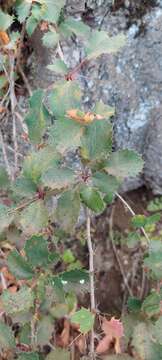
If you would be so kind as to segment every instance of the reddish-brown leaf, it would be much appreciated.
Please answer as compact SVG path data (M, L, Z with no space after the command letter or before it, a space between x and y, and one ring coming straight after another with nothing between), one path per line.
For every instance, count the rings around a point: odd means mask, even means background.
M109 321L106 319L103 320L102 327L103 332L104 330L105 335L102 340L100 340L96 349L96 352L101 354L104 353L109 350L111 343L114 342L114 347L116 354L121 353L120 342L121 337L124 335L124 331L123 326L120 320L116 319L114 317Z

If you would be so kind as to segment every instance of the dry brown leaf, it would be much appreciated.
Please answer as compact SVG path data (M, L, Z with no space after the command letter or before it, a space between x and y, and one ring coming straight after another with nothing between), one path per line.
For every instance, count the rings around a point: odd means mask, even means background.
M0 31L0 44L3 45L8 45L10 41L8 34L4 31Z
M123 337L124 333L123 325L121 321L112 317L110 321L109 321L106 319L103 320L102 327L103 332L104 330L105 335L103 339L99 342L97 348L96 347L96 352L101 354L107 352L105 351L109 350L111 344L114 340L114 347L116 354L117 354L121 353L120 342L121 337Z
M59 337L59 346L65 348L69 345L70 333L70 324L69 320L65 319L64 322L64 328L60 336Z
M76 338L75 343L75 344L82 355L83 354L84 354L86 350L86 340L84 335L80 335L80 336Z
M101 115L90 112L85 113L77 109L71 109L67 111L67 117L69 117L73 120L82 124L87 125L91 123L96 119L97 120L101 120L104 118Z

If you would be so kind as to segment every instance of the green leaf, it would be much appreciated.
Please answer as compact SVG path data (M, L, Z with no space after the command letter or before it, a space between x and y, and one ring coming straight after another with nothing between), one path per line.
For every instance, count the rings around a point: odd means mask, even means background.
M12 185L12 189L14 193L13 195L15 199L15 196L21 199L22 198L32 198L35 194L37 192L37 188L35 183L30 179L26 178L22 176L18 178L17 178L15 182Z
M147 218L143 215L139 215L141 214L133 216L132 221L132 225L137 228L144 227L146 224Z
M56 189L60 190L61 189L66 188L74 183L75 175L75 174L71 169L67 168L50 168L41 178L43 185L52 189Z
M162 359L162 346L161 346L157 344L152 341L152 327L153 326L148 323L141 323L135 327L133 335L133 340L132 344L134 347L136 354L140 359L145 360L153 360Z
M66 249L63 254L62 257L63 261L67 264L70 264L74 262L75 260L75 256L74 256L72 251L70 250L72 249Z
M65 0L44 0L43 2L43 6L42 11L43 9L42 15L42 19L49 22L57 24L57 22L58 22L61 10L64 6L66 2Z
M3 75L1 75L0 78L0 91L2 89L7 85L8 81L7 77Z
M146 297L144 301L143 302L142 306L142 310L150 319L153 316L158 315L160 311L160 295L158 293L154 292L153 293Z
M149 255L149 256L144 259L144 265L150 270L153 275L157 280L161 280L162 276L162 251L151 251Z
M63 21L59 27L59 30L64 37L70 37L73 33L77 36L83 38L83 40L87 40L91 33L90 27L81 21L75 19L71 17L67 17L69 18L64 21Z
M10 214L9 213L10 208L2 204L0 204L0 233L2 233L12 222L14 218L14 215Z
M8 187L10 183L9 177L7 173L6 168L4 166L0 166L0 186L1 190L8 188Z
M37 185L41 184L40 183L41 175L45 172L46 172L48 168L52 167L56 167L56 165L58 165L60 159L58 154L55 153L53 148L49 146L46 146L46 147L37 151L31 153L26 157L24 162L23 165L23 175L28 179L29 179Z
M44 201L42 200L38 200L30 205L21 212L20 220L19 221L24 232L29 235L36 234L40 233L48 224L48 212L45 206L44 205Z
M64 61L60 59L56 59L54 63L47 66L48 69L54 72L55 72L60 75L66 75L68 72L68 68L64 62Z
M93 314L88 310L84 308L82 308L82 309L78 311L71 316L71 322L79 324L80 328L80 331L85 334L91 330L92 330L94 323L94 314Z
M22 23L25 21L28 16L30 12L32 1L33 0L26 0L24 1L20 4L20 5L16 7L16 10L18 17L19 22Z
M116 355L109 355L105 357L104 356L104 360L133 360L133 358L126 354L120 354Z
M49 353L45 359L46 360L52 360L56 359L57 360L57 359L62 360L70 360L70 352L66 351L68 350L59 349L60 348L56 349Z
M116 191L118 190L120 183L116 178L116 177L110 175L102 172L96 172L93 176L92 178L93 184L99 190L104 193L112 196L112 199Z
M61 226L64 231L69 232L71 233L74 228L77 222L80 212L80 199L78 191L70 190L65 192L60 196L60 197L58 201L56 212L56 217Z
M35 30L38 24L38 20L36 19L35 18L32 14L31 16L29 16L26 22L26 30L28 35L31 36Z
M43 36L42 41L43 41L43 45L49 48L53 48L56 47L57 43L58 45L59 38L59 34L55 31L50 31L46 32Z
M71 109L79 108L80 107L81 99L82 94L78 83L75 81L61 81L56 84L55 84L53 89L50 93L49 100L49 104L51 112L53 113L57 120L58 122L58 118L61 117L65 116L67 111ZM61 106L60 105L60 99L62 99Z
M100 101L96 103L94 110L94 114L95 113L102 116L106 119L108 119L114 115L115 114L115 110L114 107L109 106L106 104L104 104L100 99Z
M85 127L85 132L82 138L82 146L81 153L83 157L83 158L91 160L100 160L106 158L111 151L112 149L112 126L109 121L105 120L94 120L91 124Z
M90 209L96 213L100 213L104 211L105 207L105 204L101 197L99 193L96 189L89 186L82 186L80 194L81 198L81 199L86 206Z
M49 115L47 110L43 103L44 91L40 89L35 91L30 99L30 110L26 117L25 116L25 121L28 127L29 133L29 137L32 143L36 143L34 144L40 143L45 132L47 119L48 119Z
M66 285L66 283L70 283L79 284L81 285L85 283L89 282L89 275L87 271L80 269L74 269L76 270L67 271L60 274L59 277L64 285Z
M37 345L42 346L43 346L49 343L52 336L52 334L54 330L54 322L53 322L51 317L49 316L43 316L41 320L38 321L37 326L36 337L36 341Z
M18 292L14 293L12 293L8 290L4 290L2 296L1 294L1 299L5 312L10 315L15 314L22 312L25 312L34 306L34 295L31 288L24 286Z
M19 342L24 344L29 345L31 344L31 324L27 323L21 328L19 335Z
M3 323L4 322L0 322L0 349L3 350L10 350L16 346L14 337L13 333L11 329L8 325Z
M135 312L139 312L141 309L142 301L140 299L133 297L129 297L127 303L129 312L130 311Z
M18 356L18 360L39 360L40 359L38 354L36 353L31 352L33 353L29 352L31 353L24 353L26 352L23 353Z
M122 179L129 177L137 176L142 170L143 166L143 161L140 155L135 152L134 151L125 149L126 150L122 150L112 153L110 157L107 162L106 169L106 171L110 174Z
M118 36L110 37L108 36L106 31L99 31L95 30L94 32L93 30L89 40L89 43L85 51L86 51L86 53L88 60L98 57L103 54L108 54L116 52L122 47L125 45L125 36L122 34L116 35Z
M13 21L13 17L8 14L4 13L0 8L0 31L5 31L9 28Z
M84 128L84 127L70 119L62 118L58 120L57 119L54 126L50 128L49 139L49 141L50 145L54 147L60 154L64 154L67 150L72 150L78 148L81 142L81 138L83 134Z
M41 236L32 236L31 238L26 241L24 249L28 260L31 265L34 266L38 267L37 266L41 267L42 266L46 266L49 261L49 256L50 254L48 250L48 245L47 240L46 240Z
M155 198L151 201L150 201L148 205L147 210L151 212L161 211L162 209L162 197L157 197Z
M11 272L16 278L17 279L30 279L32 278L34 274L32 269L26 260L19 254L17 250L13 250L9 255L7 259L7 262L9 269Z
M160 318L155 322L154 330L153 328L153 333L155 337L156 341L158 341L158 343L162 345L162 335L161 337L162 331L162 316L158 317Z

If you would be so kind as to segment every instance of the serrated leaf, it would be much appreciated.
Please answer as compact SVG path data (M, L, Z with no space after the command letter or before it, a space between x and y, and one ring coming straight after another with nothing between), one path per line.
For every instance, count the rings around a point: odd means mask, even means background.
M124 35L122 34L116 35L118 36L109 37L106 31L100 31L94 30L96 31L93 31L89 40L89 43L86 49L85 49L88 60L98 57L103 54L108 54L116 52L124 46L126 42L126 39Z
M134 347L137 355L140 359L145 360L153 360L162 359L162 346L157 344L152 341L152 325L147 323L141 323L135 327L133 335L133 340L132 344Z
M61 81L56 84L55 84L53 89L50 93L49 98L49 104L51 112L53 113L56 118L56 121L58 121L58 118L66 115L66 113L69 109L78 108L80 107L81 98L82 94L78 83L74 81ZM60 107L60 99L62 99L63 100Z
M102 198L99 193L96 189L89 186L82 186L80 193L81 199L86 206L90 209L96 213L102 213L105 208L105 204Z
M10 327L6 324L1 321L0 324L0 349L2 350L6 350L10 349L10 350L16 346L14 336L12 331Z
M113 199L113 196L118 189L120 184L120 183L116 178L116 177L110 175L103 172L96 172L93 176L92 178L93 184L99 190L104 193L110 195Z
M58 45L59 38L59 34L55 31L49 31L45 33L42 38L43 44L45 46L49 48L53 48L56 47L57 43Z
M99 160L107 158L112 149L112 126L109 121L102 119L104 120L94 120L90 125L86 126L84 134L81 140L82 140L82 146L81 153L83 157L84 158L90 160Z
M6 313L10 315L15 314L22 312L26 312L27 311L34 306L34 295L31 288L24 286L18 292L14 293L12 293L8 290L4 290L2 296L1 294L1 299L3 307Z
M153 293L147 296L143 302L141 310L150 318L153 316L158 315L160 311L160 295L158 293L154 292Z
M36 337L36 341L37 345L42 346L43 346L49 343L52 336L52 334L54 330L54 322L53 322L51 317L49 316L43 316L41 320L38 321L37 326Z
M44 236L32 236L31 238L26 241L24 249L28 260L31 265L34 266L46 266L49 261L49 255L47 239L46 241L43 237Z
M21 212L20 220L19 221L22 228L25 233L29 235L35 234L39 234L48 224L48 213L47 209L44 205L44 204L43 200L38 200L30 205Z
M73 190L70 190L63 193L58 200L58 202L56 212L56 217L61 226L64 231L69 232L71 233L74 228L77 222L80 212L80 198L78 192Z
M46 123L49 115L47 110L43 103L44 91L41 89L35 91L30 99L30 108L29 112L25 118L25 121L28 127L29 133L29 137L32 143L36 144L40 142L45 131L46 127Z
M40 359L38 354L33 352L25 353L26 352L23 353L18 356L18 360L39 360Z
M14 218L14 215L10 214L9 213L10 208L2 204L0 204L0 233L2 233L12 222Z
M9 184L10 183L8 174L5 167L1 166L0 167L0 187L2 190L8 188Z
M149 256L144 259L144 264L151 272L154 277L158 280L160 280L162 277L162 251L153 251L151 252L150 252Z
M41 176L44 172L46 172L48 168L54 166L55 168L57 164L58 165L60 159L58 154L56 154L53 148L49 146L46 146L46 147L35 152L31 152L25 159L24 163L23 164L23 176L29 179L37 185L39 185Z
M61 10L64 6L66 2L65 0L46 0L44 1L43 2L43 6L42 10L43 10L42 14L42 18L43 20L57 24L57 22L58 22Z
M68 68L64 62L64 61L60 59L56 59L54 63L47 66L48 69L54 72L55 72L60 75L66 75L68 72Z
M30 179L26 178L22 176L18 178L17 178L15 182L12 185L13 196L15 199L15 196L21 199L22 198L32 198L33 195L37 192L37 188L35 183Z
M83 134L84 128L84 127L70 119L62 118L60 118L60 119L56 121L54 126L50 128L49 139L49 141L50 145L54 147L60 154L64 154L67 150L72 150L78 148L81 142L81 138Z
M6 13L4 13L0 8L0 31L5 31L9 28L13 21L13 17Z
M34 274L32 269L26 260L19 254L17 250L13 250L9 255L7 259L7 264L11 272L16 278L17 279L30 279L32 278Z
M33 0L26 0L24 1L20 4L20 5L16 7L16 10L18 17L19 22L22 23L25 21L28 16L30 12L32 1Z
M67 168L51 168L44 174L43 175L41 179L44 186L48 187L52 189L56 189L60 190L61 189L66 188L74 183L75 175L75 174L71 169Z
M142 170L143 166L143 161L140 155L135 152L131 150L126 149L124 150L117 151L113 153L112 153L110 157L107 162L106 169L106 171L110 174L122 179L129 177L137 176Z
M70 360L70 352L66 351L68 350L58 349L53 350L51 353L49 353L45 359L46 360L52 360L56 359L57 360L57 359L62 360Z
M85 334L91 330L92 330L94 323L94 314L93 314L88 310L84 308L82 308L82 309L78 311L71 316L71 322L74 323L79 324L80 328L80 331Z
M59 27L59 30L64 37L70 37L73 33L78 37L80 37L87 41L88 38L91 34L90 27L81 21L79 20L77 20L71 17L67 17L69 18L64 21L63 21Z

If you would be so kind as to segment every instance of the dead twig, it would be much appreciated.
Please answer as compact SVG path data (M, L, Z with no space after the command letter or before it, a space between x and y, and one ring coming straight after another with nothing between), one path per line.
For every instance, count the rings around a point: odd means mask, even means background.
M87 219L86 222L87 238L87 242L89 254L89 267L90 285L90 297L91 311L95 313L96 306L95 305L95 288L94 269L94 255L92 243L91 234L91 224L90 211L87 207L86 211L86 215ZM95 338L94 329L91 330L90 350L90 356L92 360L96 359L95 358L94 340Z
M11 109L12 118L13 130L13 134L14 152L14 163L15 165L14 178L16 174L18 169L18 147L17 136L16 121L15 110L16 104L15 87L14 70L15 60L15 56L13 52L11 52L9 56L10 66L10 91Z
M2 132L0 129L0 140L2 148L3 155L6 168L6 170L10 179L13 180L14 178L12 171L10 167L10 166L6 150L5 144L3 138Z
M136 215L132 208L131 207L127 202L120 194L116 192L115 194L120 200L127 209L128 209L132 216L135 216ZM150 242L150 240L148 236L148 235L143 227L141 227L141 231L145 237L148 243Z

